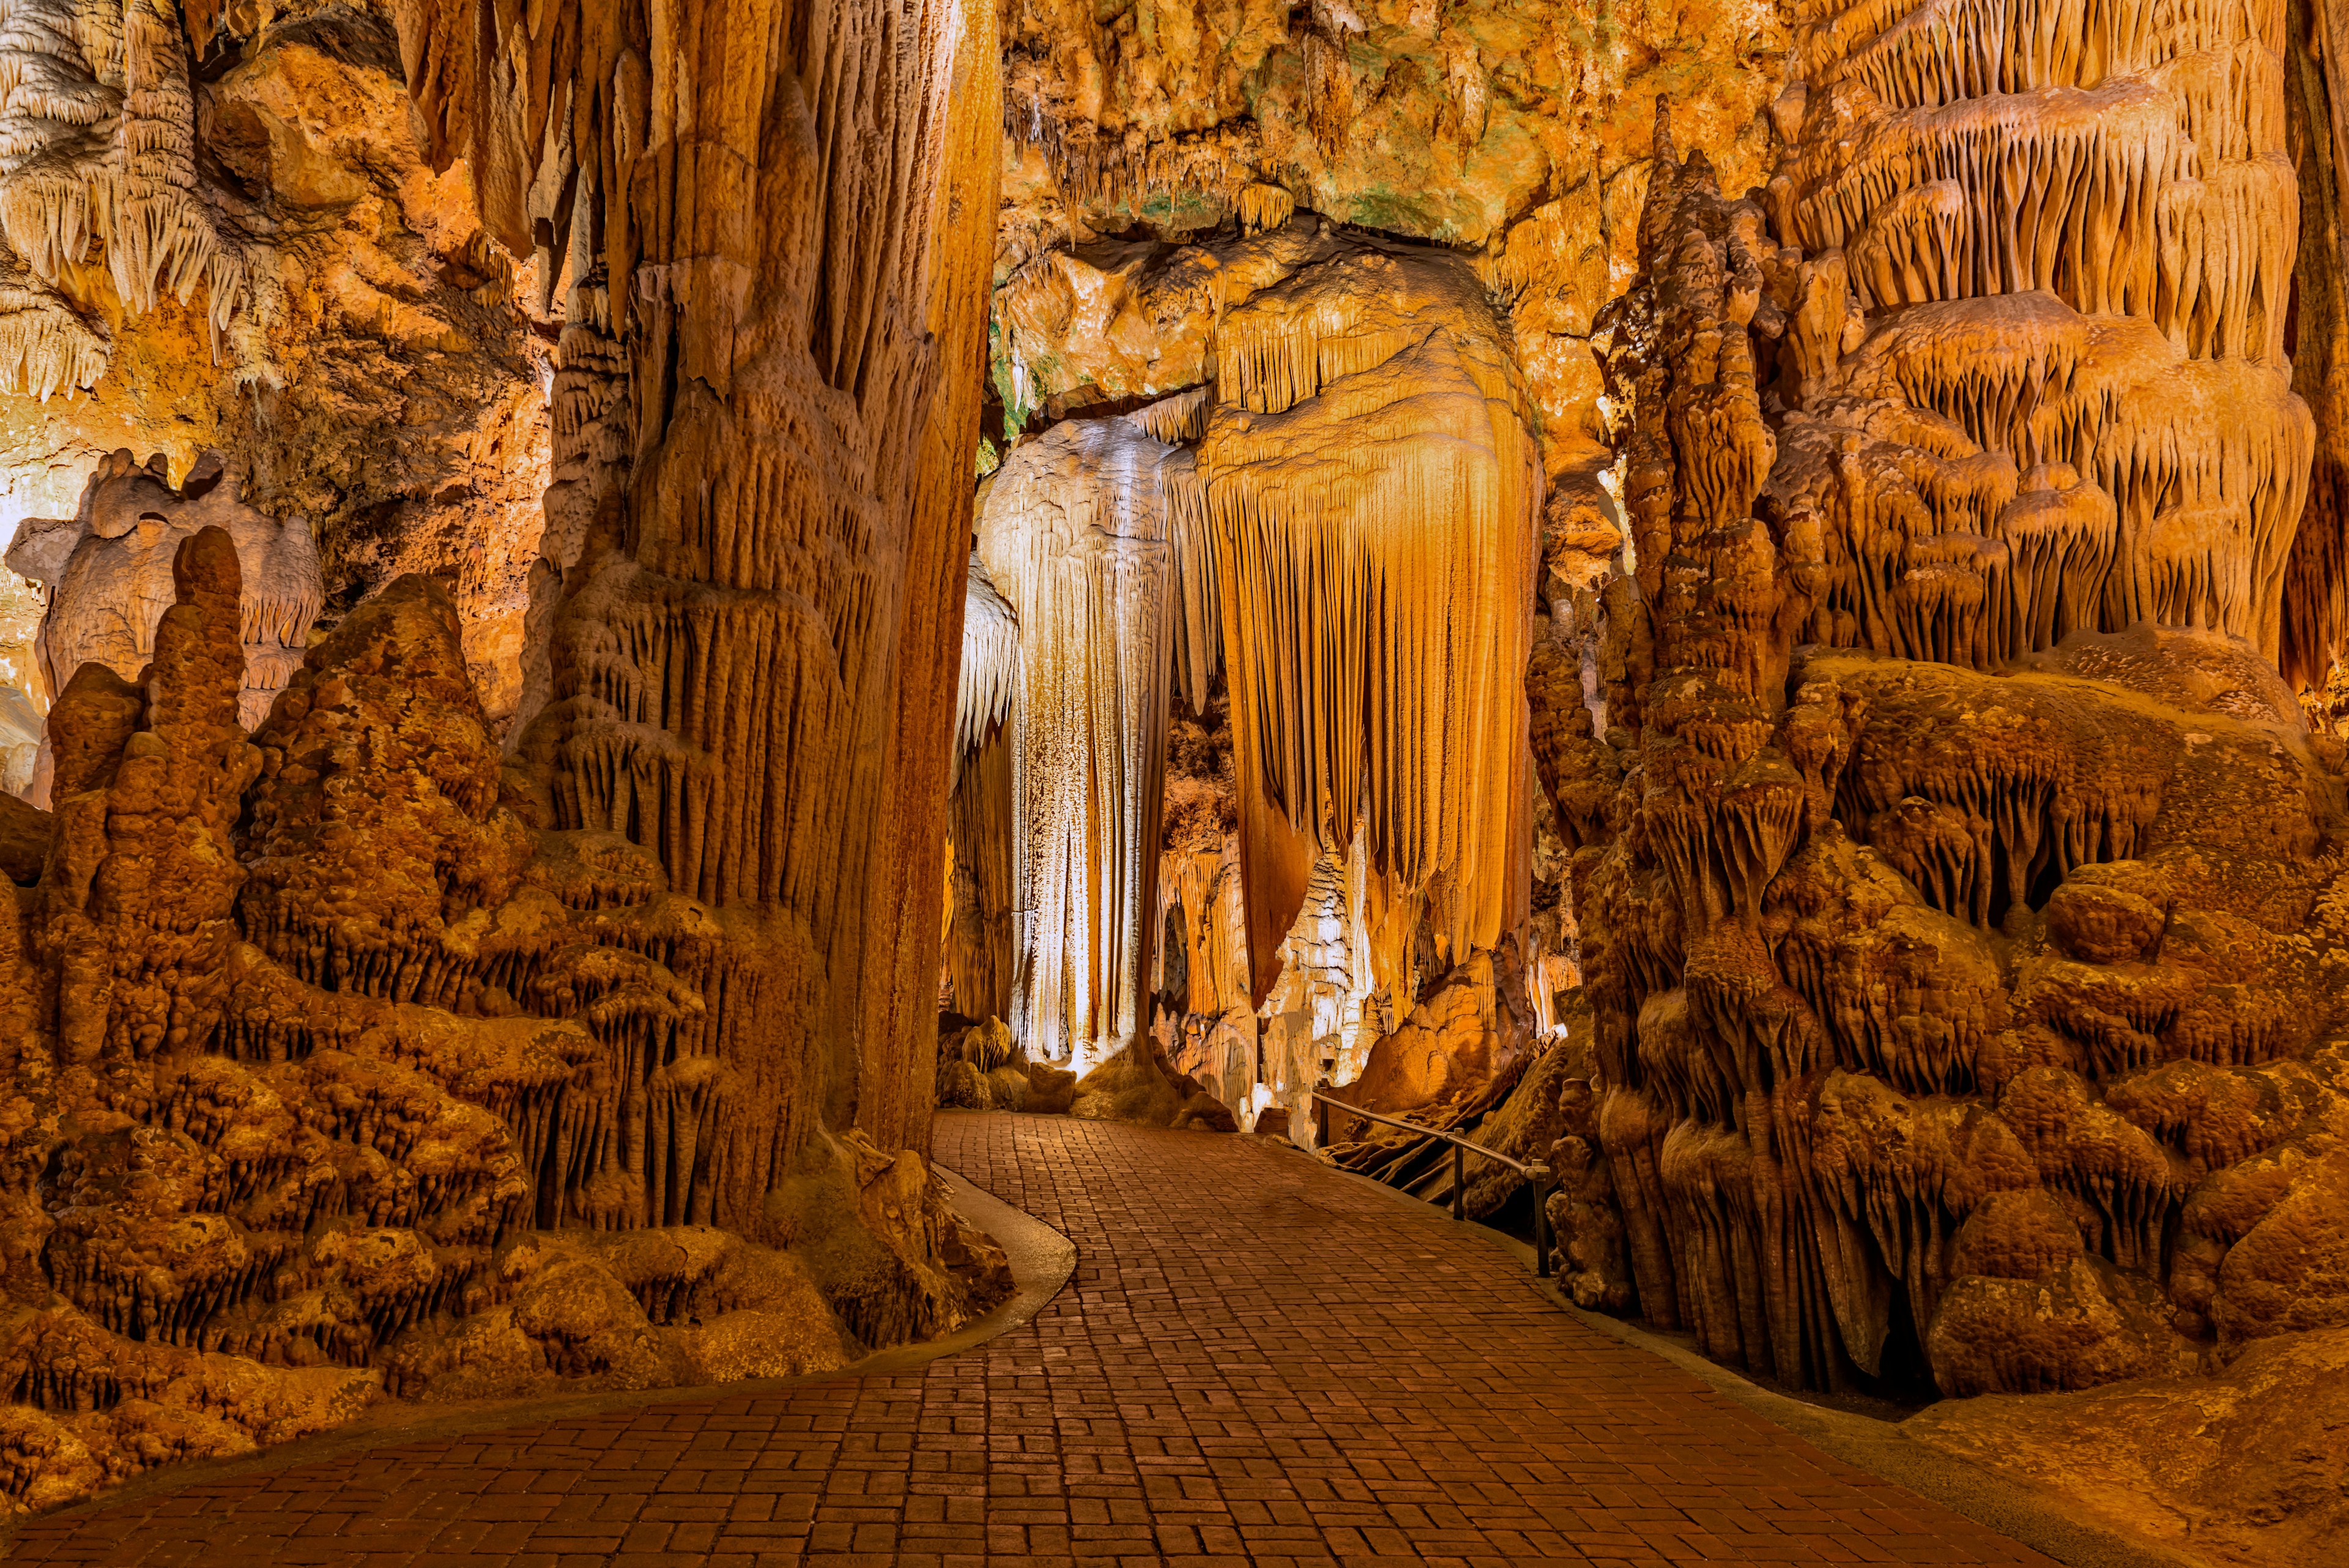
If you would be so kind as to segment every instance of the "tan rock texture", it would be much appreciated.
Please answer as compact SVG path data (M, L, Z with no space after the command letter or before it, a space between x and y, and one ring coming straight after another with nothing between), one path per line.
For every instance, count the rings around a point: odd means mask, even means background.
M2209 1563L2264 1568L2325 1562L2349 1535L2349 1330L2333 1329L2260 1342L2217 1376L2126 1381L2079 1393L2028 1397L2001 1395L1943 1402L1903 1423L1908 1434L1986 1467L2063 1490L2104 1521Z
M2283 581L2313 450L2309 411L2288 387L2279 317L2298 209L2281 141L2280 9L2254 9L2196 33L2149 16L2094 57L1952 17L1929 26L1820 15L1795 39L1803 78L1775 106L1786 149L1767 191L1732 200L1702 154L1659 168L1641 215L1640 277L1596 327L1620 424L1629 566L1601 595L1603 731L1553 697L1538 758L1566 836L1596 1029L1599 1185L1587 1158L1575 1223L1560 1225L1578 1294L1620 1301L1603 1202L1612 1191L1640 1313L1693 1332L1709 1354L1800 1386L1932 1385L1946 1394L2052 1391L2217 1367L2274 1334L2342 1325L2339 1143L2349 1110L2341 753L2315 742L2276 670Z
M858 1128L812 1131L783 1170L751 1187L734 1139L758 1137L757 1064L723 1055L728 915L669 895L658 862L616 836L539 832L509 805L507 774L466 671L455 606L429 578L404 577L319 643L250 742L235 721L242 668L237 554L227 532L209 526L184 542L143 685L85 664L53 712L57 805L47 867L19 899L8 984L25 1044L13 1054L5 1247L12 1501L39 1507L167 1459L224 1455L336 1423L378 1397L477 1398L574 1386L636 1387L814 1371L958 1322L1003 1289L1000 1254L964 1231L918 1153L879 1147Z
M1510 317L1523 369L1552 433L1552 472L1589 452L1600 384L1589 341L1593 315L1630 280L1655 103L1667 99L1680 133L1720 156L1735 190L1766 177L1771 153L1765 106L1785 76L1791 6L1734 3L1596 5L1582 0L1323 0L1292 8L1216 0L1091 6L1053 0L1020 0L1005 10L1007 115L995 366L1011 421L1136 393L1132 376L1152 368L1166 386L1169 368L1199 356L1200 333L1177 327L1200 257L1185 253L1154 280L1139 240L1178 245L1223 227L1272 233L1300 209L1353 227L1466 249ZM1107 373L1092 379L1053 364L1066 314L1071 335L1109 347ZM1153 350L1138 344L1147 335L1174 340Z
M352 26L385 50L367 67L255 79L241 145L271 171L269 203L383 201L340 185L355 150L314 139L384 107L377 99L294 125L289 94L407 82L428 137L400 181L464 157L484 228L561 306L550 545L533 536L540 682L510 763L472 678L481 619L430 577L407 575L344 613L248 736L239 540L204 525L182 541L143 670L70 670L49 717L54 812L6 822L11 876L31 870L0 964L11 1076L0 1229L13 1408L1 1475L18 1507L53 1503L166 1459L230 1452L335 1423L374 1397L482 1397L811 1371L961 1322L1009 1289L1000 1254L956 1218L926 1161L946 816L979 385L985 286L1000 117L990 15L914 0L782 19L716 0L688 14L591 4L532 10L427 2L398 7L396 36L365 13L307 14L309 43ZM167 462L101 477L165 515L207 506ZM292 47L272 19L234 8L185 35L202 47ZM448 496L456 547L504 501ZM527 484L530 457L510 445L472 455Z

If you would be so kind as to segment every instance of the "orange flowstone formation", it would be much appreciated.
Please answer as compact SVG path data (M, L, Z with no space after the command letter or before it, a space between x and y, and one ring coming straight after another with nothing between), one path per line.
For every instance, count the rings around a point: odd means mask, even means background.
M2285 384L2262 297L2290 257L2288 212L2220 201L2232 159L2272 155L2227 141L2199 97L2224 84L2179 74L2183 97L2116 87L2153 126L2183 121L2220 140L2128 186L2197 237L2158 254L2100 186L2154 134L2099 152L2114 120L2072 121L2068 56L2013 54L2020 95L1970 101L1963 37L1837 32L1786 108L1791 150L1764 202L1725 200L1699 156L1651 182L1639 284L1600 323L1625 417L1632 569L1606 590L1604 738L1555 734L1543 754L1574 862L1599 1070L1580 1214L1558 1213L1578 1294L1692 1328L1710 1353L1806 1386L1928 1376L1945 1394L2068 1388L2217 1364L2253 1338L2343 1320L2341 1240L2311 1238L2299 1213L2336 1190L2349 1069L2338 1034L2349 952L2333 841L2344 826L2340 748L2316 746L2273 667L2281 576L2304 490L2310 419ZM1932 277L1854 270L1878 245L1940 212L2014 214L1999 234L1926 247L1962 260ZM1968 171L2029 168L2032 187L1965 192ZM2030 165L1998 147L2051 149ZM2076 248L2111 275L2068 267Z
M5 1366L18 1398L0 1440L11 1497L37 1506L166 1458L221 1455L336 1423L379 1397L481 1397L554 1386L638 1386L812 1371L959 1322L999 1289L1000 1259L964 1235L919 1155L881 1149L857 1130L814 1134L769 1179L788 1110L722 1031L742 944L725 914L670 895L656 860L613 836L545 832L546 802L502 763L468 680L451 602L423 578L404 578L316 646L250 741L235 722L242 671L237 557L226 532L208 527L182 544L151 667L136 685L86 664L52 712L57 809L48 861L20 896L5 984L19 1036L7 1147ZM720 1139L699 1133L711 1106L730 1107Z
M554 472L512 756L501 755L446 595L409 577L345 615L248 737L236 722L242 658L237 550L212 527L186 542L144 672L82 665L49 715L55 824L8 819L22 888L8 1164L6 1489L20 1502L52 1502L166 1458L227 1452L334 1423L372 1397L481 1397L554 1386L641 1386L816 1369L964 1321L1005 1288L1000 1255L957 1220L926 1160L942 851L978 386L940 369L979 362L987 245L999 114L989 16L948 4L884 4L777 25L719 3L682 18L620 5L548 6L505 28L468 0L393 6L431 158L468 160L486 228L558 301ZM193 31L263 26L232 6Z

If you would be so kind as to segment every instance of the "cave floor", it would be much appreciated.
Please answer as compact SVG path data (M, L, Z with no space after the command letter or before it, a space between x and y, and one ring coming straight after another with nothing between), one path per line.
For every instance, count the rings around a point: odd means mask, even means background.
M1825 1455L1658 1357L1588 1327L1547 1302L1506 1250L1430 1207L1409 1204L1265 1141L1041 1116L946 1113L936 1120L937 1159L1075 1241L1076 1273L1034 1320L918 1371L613 1411L207 1480L28 1523L14 1540L10 1562L201 1568L605 1568L1103 1563L1141 1564L2048 1563L1994 1532Z

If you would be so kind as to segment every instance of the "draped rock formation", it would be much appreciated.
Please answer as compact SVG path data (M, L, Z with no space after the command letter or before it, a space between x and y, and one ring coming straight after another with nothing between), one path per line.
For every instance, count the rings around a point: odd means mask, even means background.
M153 654L156 626L175 597L172 566L180 544L205 527L221 527L236 546L243 586L240 611L244 679L237 721L248 730L259 725L301 659L324 596L316 546L306 519L270 519L241 501L242 477L229 471L221 452L206 452L180 488L171 484L163 454L156 453L142 467L129 451L119 451L101 463L88 483L76 518L58 520L30 519L20 524L6 558L9 569L50 589L36 646L43 695L60 692L85 662L101 663L125 680L136 680Z
M951 1006L973 1019L1007 1019L1011 1015L1014 965L1013 838L1014 810L1011 715L1019 671L1019 626L1012 607L997 590L976 554L969 564L964 610L953 755L954 783L950 800L947 955L944 981Z
M1371 940L1393 953L1426 910L1445 967L1495 943L1523 910L1523 850L1514 840L1523 797L1523 688L1540 472L1522 382L1473 275L1437 255L1356 244L1332 249L1225 313L1216 336L1218 382L1199 453L1236 734L1242 846L1257 993L1269 989L1274 951L1301 907L1315 851L1343 857L1361 826L1371 878ZM1379 978L1391 984L1402 966L1388 958Z
M1476 271L1442 252L1340 234L1313 214L1283 213L1254 233L1200 245L1131 247L1125 301L1107 316L1073 260L999 296L1016 400L1112 387L1139 404L1116 416L1069 419L1016 444L988 483L979 551L1020 621L1014 774L1019 951L1013 1031L1030 1049L1057 1056L1081 1040L1126 1043L1152 1025L1147 992L1164 1008L1157 1050L1230 1098L1296 1112L1333 1067L1350 1080L1424 985L1497 944L1525 918L1527 793L1523 687L1543 478L1535 410ZM1169 688L1180 723L1215 726L1213 777L1191 773L1184 812L1215 811L1215 826L1164 825ZM967 711L990 680L965 671Z
M1930 1382L1946 1394L2058 1389L2211 1366L2265 1335L2349 1321L2343 1236L2310 1229L2306 1211L2337 1202L2349 1095L2340 752L2315 744L2276 669L2282 582L2305 491L2313 432L2281 353L2297 205L2281 146L2280 6L2184 15L2126 6L2090 17L1810 12L1779 119L1789 147L1766 192L1728 200L1701 154L1656 175L1640 221L1640 278L1598 327L1621 428L1630 570L1604 588L1603 730L1553 699L1540 760L1567 838L1597 1035L1587 1160L1554 1207L1578 1293L1692 1331L1709 1354L1806 1386Z
M1067 421L1014 450L992 479L978 526L978 554L1019 621L1019 659L1010 708L1015 945L1010 1026L1028 1051L1056 1062L1098 1063L1133 1041L1148 1023L1145 971L1156 901L1157 839L1164 779L1173 629L1175 510L1197 504L1190 456L1122 419Z
M0 1419L0 1483L18 1503L52 1503L165 1457L221 1454L334 1423L375 1397L486 1397L560 1385L635 1387L814 1369L961 1322L1007 1288L999 1254L960 1224L925 1160L953 711L978 407L978 366L999 118L991 12L907 0L792 16L717 0L688 9L558 4L518 18L468 0L398 6L406 74L438 163L464 159L489 232L537 278L558 320L554 465L516 761L501 756L444 591L405 577L342 617L247 738L239 543L209 525L183 540L144 672L82 664L51 713L55 818L19 824L49 846L22 866L0 996L10 1013L0 1348L16 1402ZM125 461L91 490L94 545L113 520L242 519L232 487L175 492Z

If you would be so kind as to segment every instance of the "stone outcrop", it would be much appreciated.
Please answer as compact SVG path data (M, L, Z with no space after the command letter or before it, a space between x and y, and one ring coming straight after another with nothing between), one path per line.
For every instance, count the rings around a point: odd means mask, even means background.
M1910 1437L2014 1478L2060 1490L2103 1522L2209 1563L2251 1568L2323 1561L2349 1531L2344 1470L2349 1430L2349 1330L2336 1328L2257 1343L2214 1376L2127 1381L2077 1393L1945 1401L1902 1424Z
M1560 1240L1596 1299L1624 1300L1609 1233L1619 1227L1642 1314L1693 1332L1709 1354L1799 1386L1932 1384L1947 1394L2064 1389L2216 1366L2268 1335L2342 1323L2335 1244L2306 1218L2333 1201L2344 1098L2340 752L2316 743L2275 670L2282 591L2312 452L2310 415L2287 385L2276 307L2292 264L2292 173L2279 147L2278 13L2254 11L2189 36L2148 17L2093 57L2036 37L2009 46L1953 20L1933 27L1817 24L1800 42L1803 78L1777 106L1789 148L1767 192L1729 200L1700 154L1651 182L1637 285L1599 324L1623 423L1629 571L1604 588L1604 732L1558 724L1540 754L1566 836L1597 1032L1595 1140L1609 1174L1559 1200Z
M21 909L6 953L11 1086L1 1226L12 1408L0 1474L18 1505L54 1502L165 1459L225 1453L335 1423L373 1398L465 1398L814 1371L965 1321L1009 1287L999 1253L956 1219L926 1160L945 833L978 384L986 282L999 119L992 23L916 0L776 26L718 2L653 26L640 7L557 5L501 26L471 0L397 5L397 35L360 12L150 14L217 57L203 103L227 164L259 171L247 216L282 225L313 196L315 223L266 235L281 258L364 213L407 265L378 166L364 167L385 81L413 94L425 144L388 165L412 223L452 187L508 257L437 262L458 293L533 283L526 307L558 330L548 524L516 545L536 588L510 762L467 657L485 581L459 573L459 597L412 575L348 604L256 724L238 722L245 637L236 491L111 463L92 491L93 552L117 511L191 522L144 668L68 670L49 719L54 812L0 822ZM503 484L532 485L525 418L511 400L473 456ZM439 494L452 555L503 524L497 497ZM440 299L380 271L448 355L497 361L427 308ZM238 373L265 374L277 296L259 284ZM440 563L406 517L375 567ZM347 421L349 406L288 397L277 409ZM280 66L228 91L247 47ZM329 523L329 573L363 554ZM381 389L367 429L398 447ZM312 389L357 391L314 358ZM321 483L345 452L300 454Z
M224 530L236 548L242 581L240 616L244 680L237 721L249 731L259 726L301 659L325 595L316 544L307 520L267 517L241 500L242 481L217 451L205 452L178 487L171 484L165 453L155 453L141 466L129 451L119 451L99 463L72 519L29 519L19 524L5 560L9 570L48 589L47 605L36 643L41 697L61 692L84 663L102 664L126 681L135 680L153 656L156 627L174 599L173 565L180 545L207 526Z

